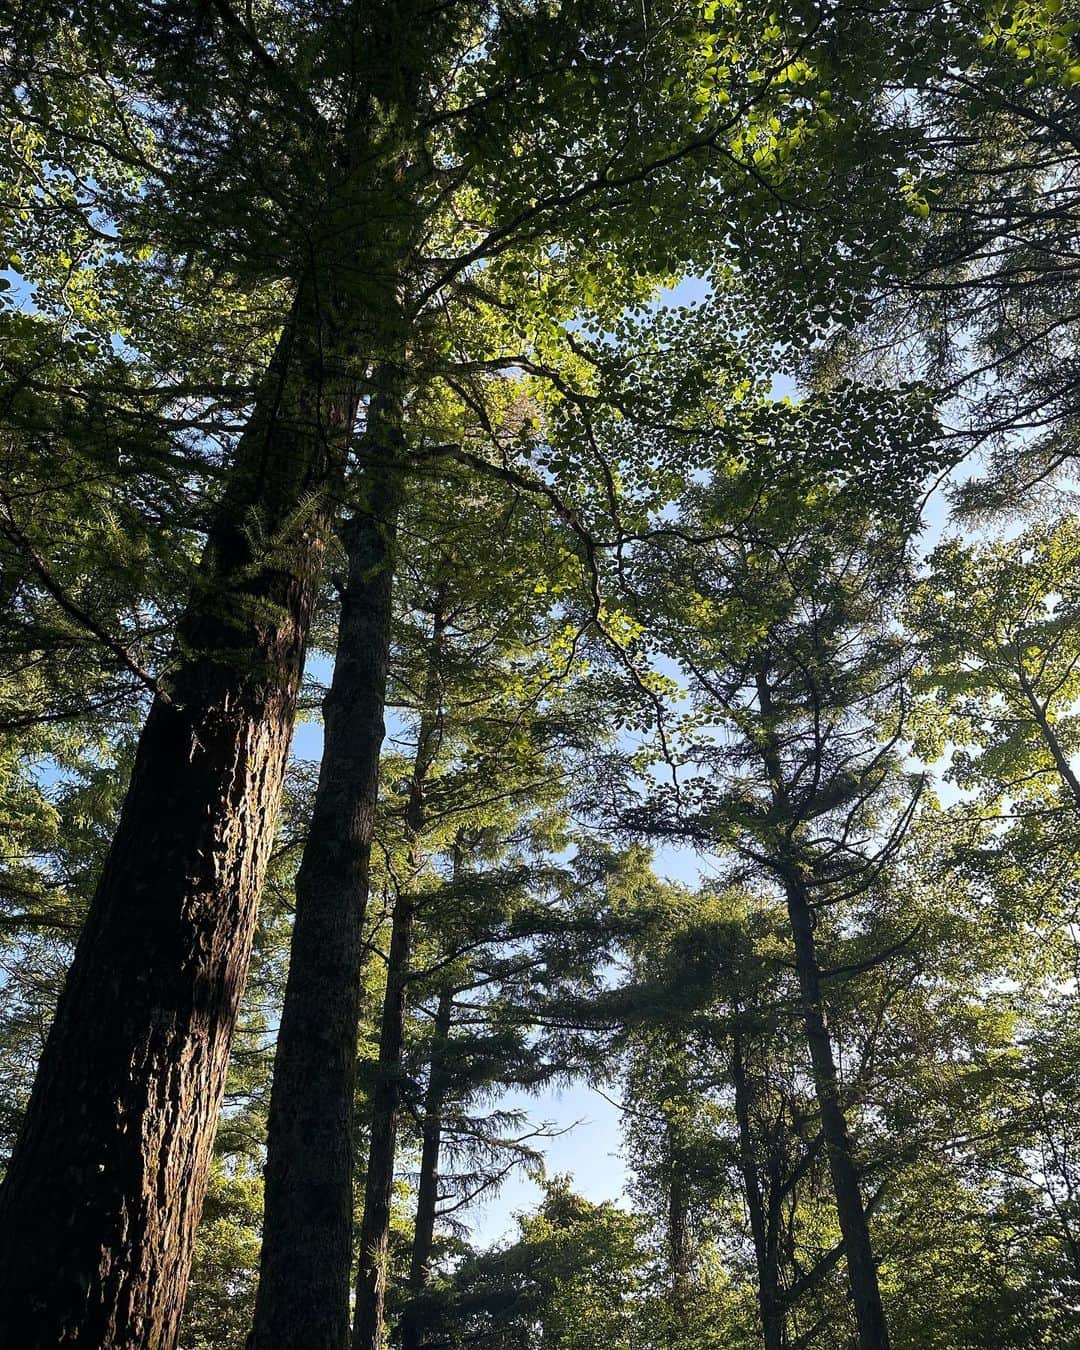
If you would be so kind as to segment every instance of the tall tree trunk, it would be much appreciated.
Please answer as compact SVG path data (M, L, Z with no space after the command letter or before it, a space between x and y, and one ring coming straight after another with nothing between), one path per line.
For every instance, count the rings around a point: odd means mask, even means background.
M442 721L439 692L444 619L437 601L410 794L406 812L406 833L409 844L408 874L397 893L393 914L386 987L381 1020L378 1072L372 1097L370 1141L361 1234L352 1350L377 1350L381 1343L398 1119L401 1099L401 1073L415 904L412 883L421 865L420 837L424 826L427 777L438 749Z
M401 498L402 409L400 375L385 366L376 374L364 441L372 462L359 483L363 501L341 531L348 558L332 683L324 705L324 747L310 828L296 880L296 903L289 970L278 1037L268 1125L264 1223L259 1285L249 1350L342 1350L348 1341L353 1214L353 1115L361 978L361 954L388 674L395 534Z
M813 915L805 889L797 879L789 879L785 887L789 918L794 941L804 1024L818 1103L857 1320L859 1350L888 1350L889 1338L881 1300L867 1217L859 1186L859 1175L840 1097L838 1078L827 1022L813 928Z
M148 712L121 816L40 1064L27 1114L0 1197L0 1344L26 1350L75 1345L102 1350L169 1350L176 1340L234 1025L246 975L259 895L272 840L328 519L326 481L351 432L358 402L346 326L335 321L332 297L303 285L236 453L227 489L214 519L196 586L178 630L178 663Z
M378 1072L372 1097L370 1136L360 1248L353 1344L354 1350L376 1350L381 1343L398 1118L401 1096L401 1066L407 1006L408 967L414 915L414 900L407 886L399 893L394 907L386 989L381 1020Z
M765 1350L783 1350L785 1325L784 1310L780 1292L777 1237L775 1221L767 1214L756 1163L751 1120L751 1090L746 1075L742 1036L736 1025L733 1037L731 1072L739 1137L740 1164L755 1251L758 1280L758 1299ZM740 1009L735 1007L736 1024L741 1014Z
M690 1281L690 1246L688 1228L688 1204L685 1163L678 1147L677 1133L670 1120L666 1124L669 1153L669 1160L667 1232L670 1273L670 1298L673 1317L673 1331L676 1343L681 1339L689 1303Z
M842 1236L857 1322L859 1350L889 1350L889 1340L865 1210L860 1192L858 1171L840 1097L838 1077L829 1034L814 933L814 918L807 891L792 860L778 855L776 863L782 869L789 921L795 948L803 1020ZM767 653L763 651L755 677L759 706L765 724L759 747L763 764L770 781L774 805L781 813L790 805L781 752L772 722L774 711Z
M446 1090L446 1054L453 1016L453 992L445 987L440 993L433 1031L432 1047L422 1126L422 1149L409 1277L409 1298L417 1299L429 1282L438 1199L438 1181ZM402 1320L402 1350L420 1350L423 1329L416 1315L414 1305L406 1305Z
M690 1189L688 1184L685 1128L680 1118L680 1107L690 1096L682 1046L666 1037L659 1045L656 1072L662 1098L666 1256L668 1268L668 1295L667 1342L671 1347L683 1343L691 1299L693 1251L690 1230Z

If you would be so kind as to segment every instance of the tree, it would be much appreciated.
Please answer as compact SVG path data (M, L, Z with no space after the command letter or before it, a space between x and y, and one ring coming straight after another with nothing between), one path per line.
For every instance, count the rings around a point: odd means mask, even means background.
M120 1345L144 1323L159 1337L174 1339L216 1117L284 768L324 528L321 510L296 512L329 473L328 454L341 453L356 401L345 381L329 397L323 387L321 348L335 345L319 323L312 341L313 293L299 298L263 392L263 405L238 447L227 492L208 543L198 589L178 629L181 658L159 689L138 747L126 804L37 1075L26 1120L0 1195L4 1234L19 1239L5 1257L5 1318L20 1337L42 1344L76 1326ZM242 525L252 509L275 546L272 560L258 560ZM167 1208L145 1204L163 1184L174 1200ZM116 1231L129 1234L124 1255L114 1249ZM153 923L146 922L146 895L155 892Z
M356 1338L371 1350L388 1327L411 1350L435 1343L567 1347L598 1339L645 1350L893 1344L915 1350L1069 1345L1079 1270L1075 1147L1076 535L1065 492L1023 533L951 540L922 560L914 540L927 481L982 446L991 468L960 491L955 525L1017 506L1032 515L1074 454L1076 0L927 5L678 0L630 11L603 1L455 5L124 0L48 4L13 7L0 51L7 132L0 147L0 602L0 1132L10 1163L0 1196L0 1341L235 1350L250 1318L252 1344L343 1348L349 1327L355 1150L368 1153ZM505 1089L619 1074L624 1089L634 1216L552 1189L510 1249L469 1254L459 1217L512 1166L538 1167L534 1136L499 1099ZM309 646L334 657L319 778L297 767L277 826L293 720L316 696ZM690 844L718 875L698 887L663 886L632 839ZM197 1270L186 1329L179 1318L193 1252Z
M482 1338L504 1350L578 1350L598 1342L622 1348L629 1345L633 1326L632 1303L639 1260L635 1220L610 1204L594 1205L573 1193L562 1179L552 1181L537 1215L522 1218L520 1240L501 1250L468 1259L438 1290L442 1307L438 1326L451 1346L466 1346Z
M401 485L395 458L401 436L401 401L384 387L369 405L366 436L370 454L386 462L369 468L362 490L364 500L342 528L347 574L343 587L333 680L324 704L325 739L318 786L296 884L297 902L292 933L290 980L284 994L267 1139L266 1194L260 1280L251 1344L301 1334L312 1343L341 1346L346 1339L352 1240L352 1127L361 963L387 679L396 521Z
M900 21L904 32L897 47L909 60L885 79L903 97L880 104L887 122L896 116L918 135L897 186L908 216L903 248L857 324L846 333L834 328L831 354L845 370L874 370L888 381L897 370L925 378L942 408L953 463L985 451L988 472L974 472L959 490L958 503L965 512L1013 511L1035 500L1041 488L1070 464L1076 453L1076 273L1072 246L1077 224L1077 142L1073 122L1079 71L1076 46L1080 10L1072 0L1035 0L1017 5L914 7Z
M175 1342L216 1121L284 769L327 524L326 489L343 462L360 392L355 361L356 305L343 300L337 267L350 242L333 233L300 272L272 360L256 391L208 536L198 577L176 631L176 657L161 676L136 755L128 795L55 1019L2 1192L6 1327L25 1344L48 1344L75 1334L113 1345ZM182 30L162 34L165 66L185 39L207 37ZM187 131L174 126L173 148L198 139L190 104ZM168 77L148 95L169 104Z
M686 551L691 585L676 597L676 614L693 614L677 651L699 693L700 709L685 759L706 766L712 776L692 781L684 794L677 780L663 796L657 831L678 833L686 810L697 823L682 827L730 848L782 894L788 915L804 1030L855 1306L861 1347L889 1345L855 1150L830 1031L826 996L829 962L821 956L823 916L832 918L866 894L894 854L910 819L915 797L904 786L896 751L902 728L904 657L887 623L903 556L893 528L843 518L825 493L815 496L808 512L782 495L762 501L751 520L733 530L717 509L727 490L715 482L700 493L703 511L687 520L685 534L712 540L699 555Z

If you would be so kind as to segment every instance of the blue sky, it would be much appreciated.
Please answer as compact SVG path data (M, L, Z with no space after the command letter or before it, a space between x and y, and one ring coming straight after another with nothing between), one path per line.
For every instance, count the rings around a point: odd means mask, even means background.
M549 1089L532 1096L519 1091L506 1094L499 1106L524 1109L534 1122L549 1124L562 1133L538 1144L545 1155L547 1174L570 1174L575 1190L594 1202L617 1201L623 1198L628 1175L621 1154L621 1119L619 1086L613 1083L596 1090L581 1081L564 1088ZM541 1188L526 1176L518 1175L508 1180L498 1194L475 1208L469 1217L475 1240L481 1244L494 1243L515 1233L514 1213L535 1208ZM656 851L654 869L666 879L695 885L708 861L690 850L670 848Z

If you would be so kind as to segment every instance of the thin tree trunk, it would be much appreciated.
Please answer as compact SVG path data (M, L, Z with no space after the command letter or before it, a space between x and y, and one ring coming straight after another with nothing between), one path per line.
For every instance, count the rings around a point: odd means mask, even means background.
M765 1350L782 1350L784 1343L784 1310L780 1294L778 1257L775 1225L767 1215L754 1155L754 1145L750 1115L751 1101L749 1084L746 1076L741 1033L736 1029L734 1033L731 1072L740 1145L740 1162L755 1251L758 1279L758 1299ZM736 1007L736 1019L741 1015Z
M306 283L295 305L237 451L227 489L212 525L196 587L179 627L177 665L150 709L119 822L40 1064L27 1114L0 1197L0 1344L26 1350L76 1345L102 1350L167 1350L175 1344L236 1016L246 976L258 899L270 850L329 515L325 485L351 431L358 404L346 329L334 326L332 298Z
M249 1350L342 1350L348 1341L353 1212L353 1113L361 980L361 957L388 670L396 522L401 500L402 405L399 374L385 367L376 374L364 446L375 462L364 472L360 487L365 500L341 531L348 558L332 683L324 705L324 747L310 828L296 880L296 903L289 970L278 1037L268 1124L264 1222L259 1284Z
M842 1236L858 1326L859 1350L888 1350L889 1341L866 1214L859 1186L859 1175L841 1101L837 1073L828 1028L813 928L813 915L805 890L797 880L789 880L786 886L787 906L795 948L804 1024Z
M889 1350L889 1340L865 1208L861 1196L858 1171L841 1101L838 1078L829 1034L814 933L814 917L806 890L790 862L784 868L784 888L795 951L804 1026L825 1141L857 1321L859 1350ZM774 713L766 653L754 674L760 711L766 723L759 748L777 809L786 809L789 801L781 754L771 722Z
M692 1279L692 1250L689 1226L690 1219L684 1132L679 1120L678 1103L685 1102L689 1091L680 1046L668 1039L660 1044L657 1073L664 1101L662 1111L663 1125L665 1208L665 1234L669 1282L668 1291L667 1344L677 1346L683 1342L690 1302ZM675 1109L669 1109L668 1102L676 1103Z
M673 1332L677 1342L681 1338L689 1301L690 1277L690 1248L688 1230L688 1209L685 1164L677 1144L676 1132L669 1119L666 1127L670 1160L668 1195L668 1242L671 1286L670 1295L673 1318Z
M1019 681L1037 726L1052 757L1059 774L1070 794L1076 807L1080 809L1080 781L1072 768L1069 757L1063 748L1050 720L1046 707L1039 698L1024 669L1022 651L1016 651L1016 662Z
M429 1282L438 1199L438 1172L442 1140L443 1112L446 1090L445 1056L452 1023L453 993L445 987L440 994L434 1025L428 1083L425 1095L422 1128L422 1148L413 1243L410 1262L409 1287L410 1299L417 1299ZM402 1320L402 1350L421 1350L422 1328L411 1304L405 1308Z
M354 1350L377 1350L381 1343L399 1110L401 1099L401 1065L404 1044L412 937L415 909L412 881L421 866L420 837L424 825L427 776L438 749L442 723L438 693L444 624L440 606L437 602L411 788L405 820L409 849L408 875L397 894L393 914L386 987L381 1020L378 1071L372 1098L371 1125L352 1344Z
M407 888L400 893L394 907L386 989L381 1022L378 1073L372 1097L370 1137L360 1247L353 1349L376 1350L381 1343L398 1119L401 1096L401 1066L407 1006L408 965L415 909L412 897Z

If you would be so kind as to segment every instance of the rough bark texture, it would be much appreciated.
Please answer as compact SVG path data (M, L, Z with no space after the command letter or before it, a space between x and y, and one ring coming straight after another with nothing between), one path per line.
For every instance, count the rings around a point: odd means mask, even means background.
M388 674L395 530L401 497L401 399L398 376L383 369L377 374L364 443L374 462L361 481L363 504L342 528L349 570L343 593L333 679L324 706L324 747L311 824L296 881L296 902L289 971L278 1036L268 1124L264 1222L259 1285L249 1350L342 1350L348 1341L353 1204L352 1124L361 982L361 954Z
M445 1053L452 1023L453 993L445 988L440 995L434 1025L431 1058L422 1125L422 1149L408 1287L411 1299L417 1299L429 1282L438 1199L438 1173L442 1140L443 1118L446 1090ZM401 1328L402 1350L421 1350L423 1328L413 1305L407 1305L403 1314Z
M292 312L236 456L227 491L212 526L197 587L180 626L177 667L148 714L121 817L48 1039L21 1134L0 1197L0 1344L30 1350L76 1345L92 1350L167 1350L175 1344L237 1009L246 975L258 897L268 859L327 525L324 489L330 466L351 430L357 403L344 334L326 316L331 307L307 285Z
M437 606L409 799L406 811L406 831L409 841L409 876L399 890L394 906L385 995L381 1019L378 1073L372 1097L370 1137L360 1248L352 1345L354 1350L377 1350L381 1343L398 1119L401 1099L401 1066L404 1041L415 904L410 881L421 865L419 842L425 819L426 780L438 749L442 723L437 696L444 622Z
M814 936L812 911L804 888L793 879L786 886L787 906L795 948L804 1025L836 1203L858 1327L858 1350L888 1350L889 1338L881 1300L867 1217L859 1186L859 1175L840 1097L839 1084L828 1027Z

